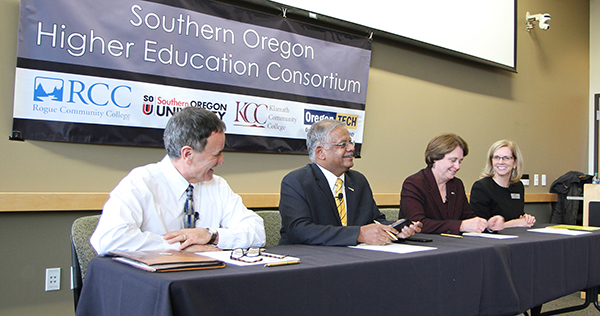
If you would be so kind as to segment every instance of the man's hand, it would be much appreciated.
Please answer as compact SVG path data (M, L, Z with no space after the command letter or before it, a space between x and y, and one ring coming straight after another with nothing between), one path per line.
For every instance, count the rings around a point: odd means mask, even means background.
M189 228L187 229L183 229L167 233L162 237L170 244L180 242L181 244L179 248L181 250L185 249L193 245L206 245L211 240L211 235L206 228ZM208 246L213 247L209 245Z
M390 226L386 225L377 224L373 223L375 224L370 224L360 227L360 231L357 240L360 243L364 243L372 245L384 245L388 243L394 241L390 235L391 234L395 235L399 233Z
M462 221L460 227L460 232L471 232L480 233L484 231L488 226L488 225L487 221L483 218L479 217L476 217L465 220Z
M202 252L217 251L221 251L223 250L213 245L192 245L190 246L181 250L189 252Z
M377 223L375 224L371 224L360 227L360 231L356 240L360 243L365 243L371 245L384 245L393 241L398 238L394 238L393 236L400 234L400 233L389 225L384 225Z

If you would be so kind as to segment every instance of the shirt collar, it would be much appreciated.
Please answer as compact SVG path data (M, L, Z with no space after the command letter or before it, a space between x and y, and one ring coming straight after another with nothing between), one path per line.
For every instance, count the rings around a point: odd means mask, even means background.
M345 187L345 173L344 173L339 177L338 177L330 171L315 163L320 169L323 173L327 181L329 186L334 193L335 195L335 185L338 178L342 180L344 184L343 184Z
M185 196L187 188L190 184L179 172L175 167L170 159L167 154L159 163L159 166L163 173L165 177L171 185L170 189L172 190L173 194L179 197ZM197 184L191 184L195 187L197 187Z

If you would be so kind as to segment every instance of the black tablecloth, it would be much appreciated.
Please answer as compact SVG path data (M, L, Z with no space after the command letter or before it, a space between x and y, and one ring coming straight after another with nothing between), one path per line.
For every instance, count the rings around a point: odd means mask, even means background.
M524 228L505 229L502 234L518 235L520 238L500 240L474 237L454 238L424 234L434 242L413 244L437 247L437 250L405 254L400 254L339 247L293 245L272 247L267 251L301 258L302 264L267 268L261 265L242 267L228 265L225 269L161 273L151 273L116 262L108 258L95 258L90 263L76 315L272 315L461 315L515 315L535 306L582 289L600 285L600 236L600 232L578 236L555 235L529 232Z

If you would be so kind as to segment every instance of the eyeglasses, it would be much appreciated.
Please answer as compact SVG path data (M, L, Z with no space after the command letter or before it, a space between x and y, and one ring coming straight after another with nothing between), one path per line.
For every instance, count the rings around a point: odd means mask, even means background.
M511 156L494 156L491 158L495 161L509 161L515 158Z
M330 145L337 146L342 149L345 149L350 145L354 147L356 143L355 142L354 140L349 140L351 141L345 141L338 143L327 143Z
M252 247L247 250L240 248L233 249L230 255L230 259L239 261L247 263L253 263L257 262L262 261L262 258L258 258L260 254L260 248L256 247Z

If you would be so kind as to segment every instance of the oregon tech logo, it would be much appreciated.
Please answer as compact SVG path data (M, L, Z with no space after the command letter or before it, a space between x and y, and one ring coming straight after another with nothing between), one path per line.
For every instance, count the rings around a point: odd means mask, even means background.
M357 129L358 115L339 113L328 111L312 110L304 109L304 125L311 125L319 121L326 119L337 120L343 123L349 129Z
M40 77L35 77L34 84L34 91L33 100L38 102L51 101L63 102L64 85L64 81L58 78Z

